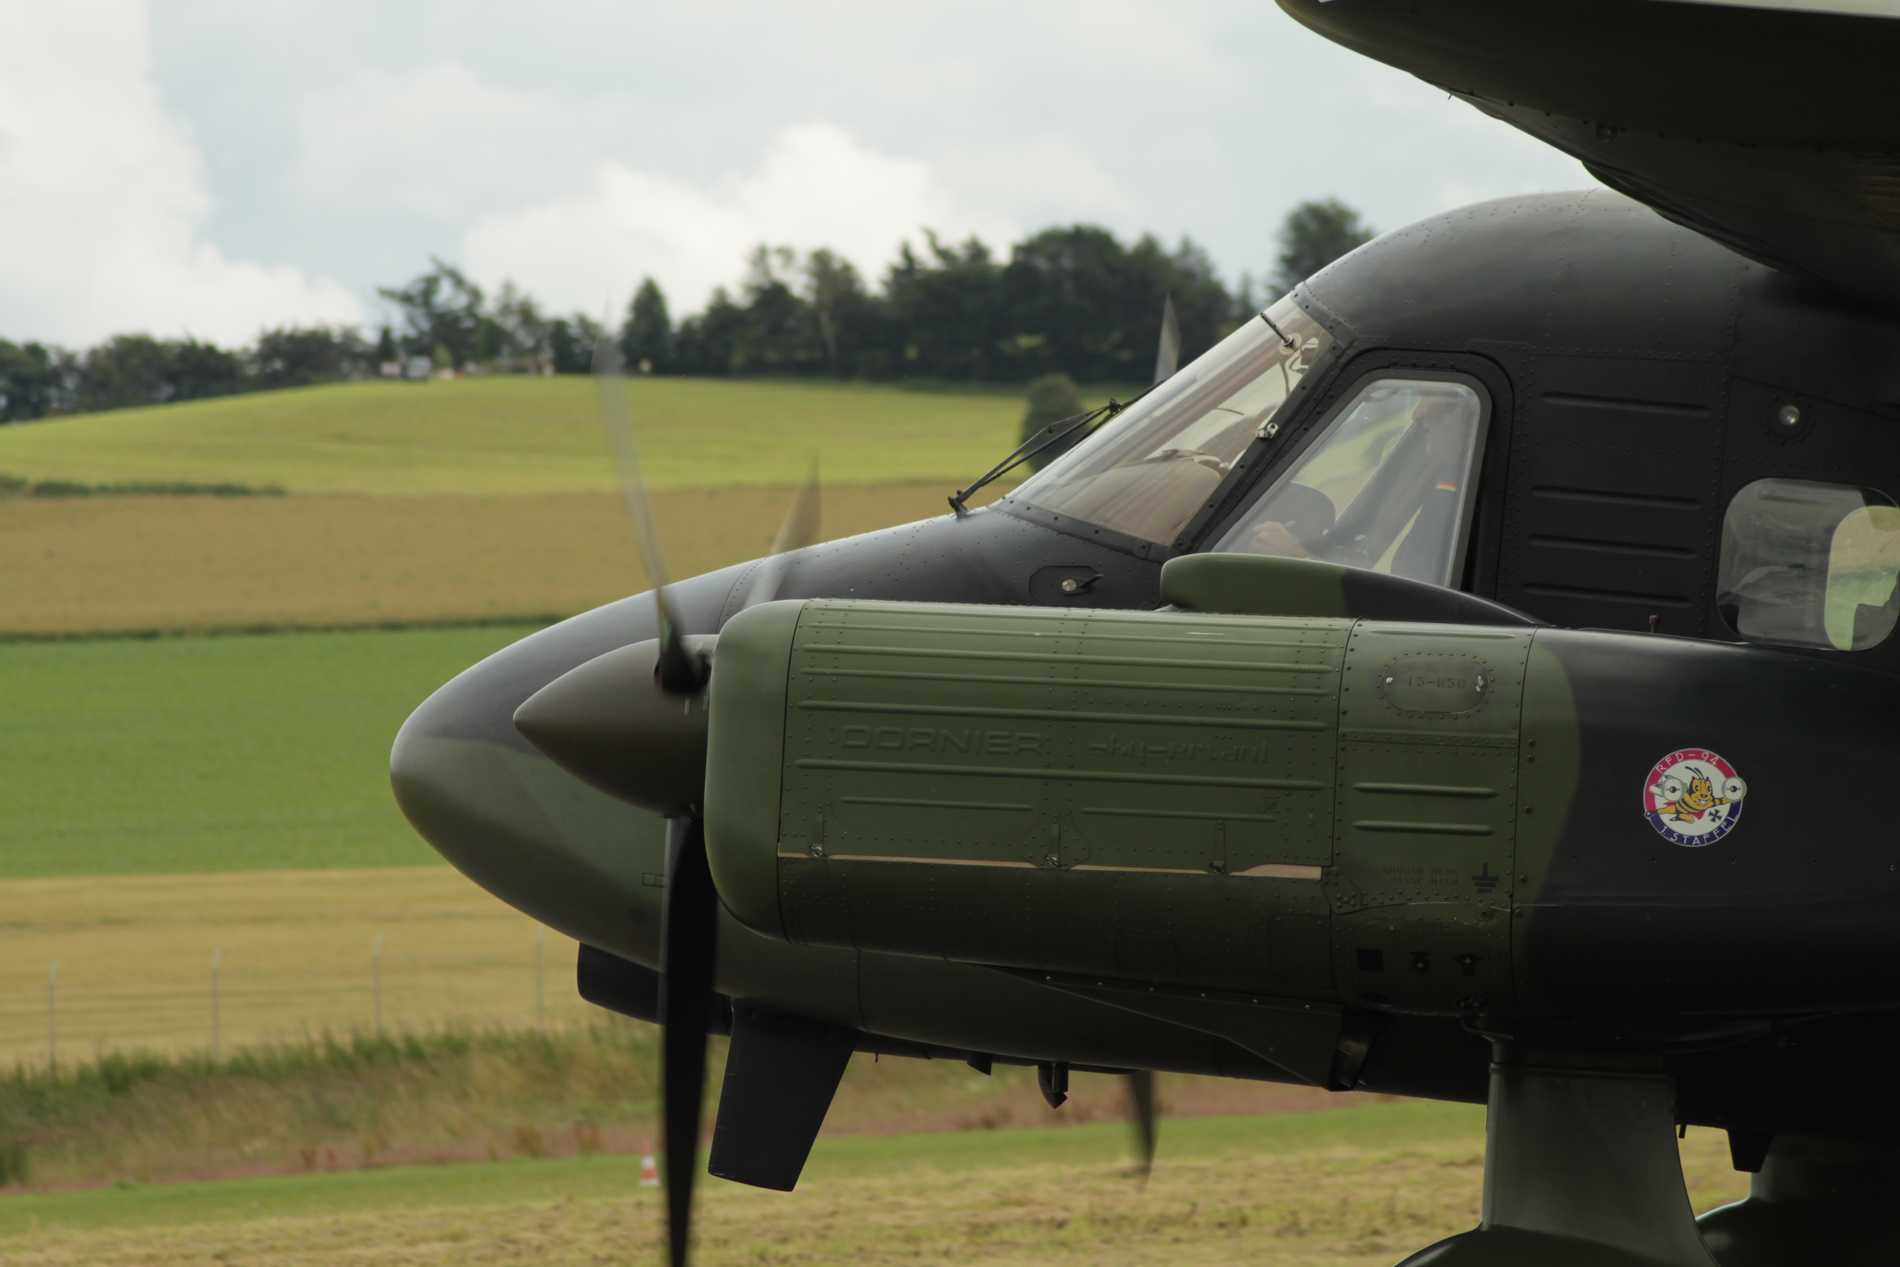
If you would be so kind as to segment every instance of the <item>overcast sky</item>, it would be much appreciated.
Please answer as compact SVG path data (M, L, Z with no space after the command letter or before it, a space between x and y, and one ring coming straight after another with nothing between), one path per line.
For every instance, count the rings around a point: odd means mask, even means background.
M1048 224L1083 221L1201 242L1228 279L1272 271L1278 219L1298 199L1336 194L1384 229L1478 198L1590 183L1579 166L1414 80L1331 46L1262 0L899 3L567 0L555 5L353 0L63 0L59 5L7 0L0 21L0 336L84 344L125 329L244 342L268 323L383 320L373 288L413 276L437 253L491 284L510 277L559 310L620 308L643 273L658 277L678 314L696 309L714 285L738 280L747 248L758 241L839 248L875 281L905 236L979 234L996 247Z

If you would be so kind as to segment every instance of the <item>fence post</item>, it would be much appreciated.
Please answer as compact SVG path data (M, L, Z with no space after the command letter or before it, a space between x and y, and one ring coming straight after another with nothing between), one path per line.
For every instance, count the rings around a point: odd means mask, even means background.
M59 962L55 960L50 963L47 988L48 1010L48 1062L49 1072L57 1070L57 999Z
M374 1030L376 1036L380 1038L383 1032L382 985L382 960L384 937L383 932L378 932L373 940L372 949L372 983Z
M221 1012L220 1003L221 947L214 947L211 958L210 973L211 1035L211 1053L214 1063L221 1058Z
M534 1013L537 1030L544 1027L544 992L543 973L545 953L545 926L537 924L535 931Z

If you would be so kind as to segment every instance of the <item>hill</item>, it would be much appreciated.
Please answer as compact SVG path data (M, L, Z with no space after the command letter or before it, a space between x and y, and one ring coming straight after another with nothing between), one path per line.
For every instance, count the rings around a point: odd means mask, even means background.
M594 383L585 377L509 378L435 382L339 384L62 418L0 428L0 473L35 481L273 485L294 493L503 494L613 491L618 486L599 421ZM656 489L795 484L817 459L827 483L867 484L972 478L1013 446L1022 405L1015 390L928 390L854 384L649 378L629 383L647 481Z

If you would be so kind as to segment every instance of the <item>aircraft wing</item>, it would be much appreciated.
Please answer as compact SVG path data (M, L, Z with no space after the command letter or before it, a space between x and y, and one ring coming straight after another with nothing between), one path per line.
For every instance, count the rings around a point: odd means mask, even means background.
M1891 308L1900 308L1900 0L1758 0L1721 4L1697 0L1278 0L1294 19L1347 47L1415 75L1581 160L1599 180L1691 228L1771 266L1848 288Z

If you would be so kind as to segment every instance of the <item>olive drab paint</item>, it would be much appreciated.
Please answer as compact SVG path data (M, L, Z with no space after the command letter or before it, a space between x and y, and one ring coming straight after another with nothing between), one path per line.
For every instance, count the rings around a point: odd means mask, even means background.
M710 856L728 906L744 923L796 942L855 946L1144 984L1448 1012L1508 1004L1513 988L1510 939L1521 707L1531 630L1185 613L1093 612L810 601L742 614L722 634L715 680L708 790Z
M726 906L743 924L794 943L943 958L1109 989L1454 1017L1508 1026L1618 999L1625 1012L1678 1016L1703 1001L1794 1009L1895 987L1896 971L1866 948L1900 941L1885 913L1900 880L1844 846L1832 852L1785 797L1748 792L1749 825L1700 850L1669 843L1635 810L1632 784L1663 750L1721 773L1712 797L1741 786L1735 768L1770 770L1789 787L1860 773L1871 758L1740 705L1745 688L1794 690L1813 662L1775 650L1604 632L1176 611L1120 612L807 599L741 613L720 636L712 696L707 786L709 855ZM1851 734L1900 709L1900 684L1869 673L1836 700L1836 719ZM1780 920L1790 954L1757 967L1771 904L1797 898L1816 924ZM1738 766L1677 739L1719 728ZM1872 830L1882 812L1867 805L1854 822Z

